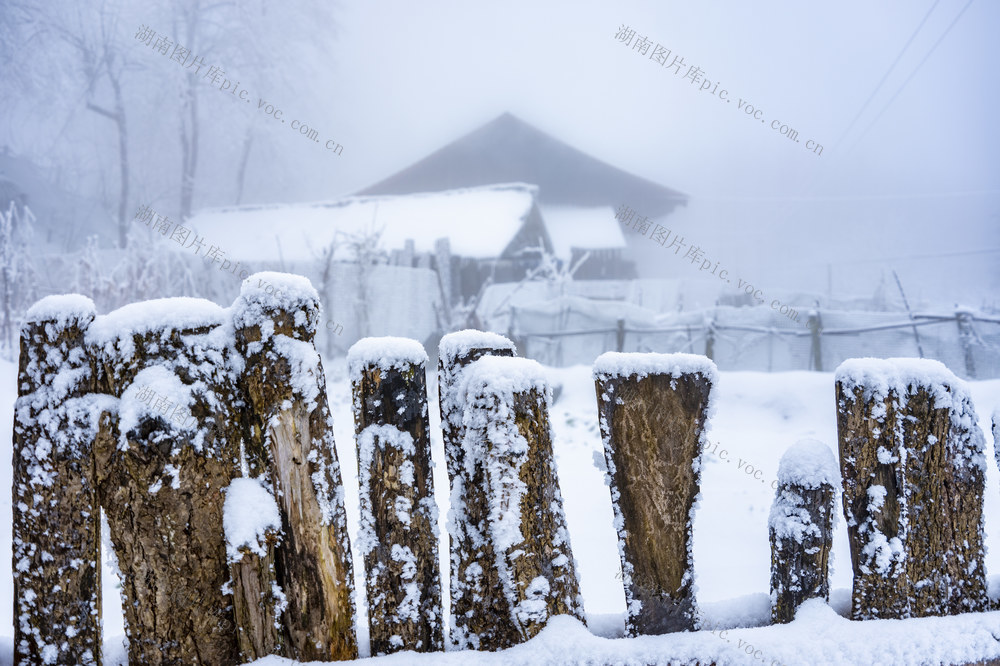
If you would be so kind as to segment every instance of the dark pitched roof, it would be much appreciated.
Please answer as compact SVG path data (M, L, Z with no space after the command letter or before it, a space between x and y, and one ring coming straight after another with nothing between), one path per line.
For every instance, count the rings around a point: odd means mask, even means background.
M407 194L470 187L502 182L524 182L539 185L539 202L543 205L609 206L616 208L623 203L644 215L652 217L668 214L677 205L687 203L686 195L607 164L552 137L506 112L489 123L445 146L407 168L357 193L361 195L373 194Z

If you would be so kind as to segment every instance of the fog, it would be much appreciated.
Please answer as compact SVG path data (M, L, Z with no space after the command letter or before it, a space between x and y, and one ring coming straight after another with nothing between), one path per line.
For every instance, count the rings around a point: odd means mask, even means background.
M177 40L193 34L209 64L218 64L249 93L246 105L203 78L197 82L200 151L193 181L192 210L221 205L326 200L353 193L396 172L506 112L605 162L690 196L671 223L720 258L773 289L836 290L869 295L892 267L915 294L934 301L995 305L1000 279L1000 131L994 123L1000 6L987 2L712 2L510 2L242 3L208 8L190 0L172 3L60 2L4 1L0 146L38 166L49 180L99 205L99 217L114 218L118 204L118 146L114 124L86 107L113 105L108 80L78 44L113 43L128 113L129 157L134 170L127 208L138 202L177 207L181 179L182 67L133 37L142 24ZM730 96L726 102L614 37L623 25L678 55ZM630 239L644 274L683 278L690 268ZM343 146L340 156L303 137L257 108L263 100ZM113 224L94 223L105 244L115 242ZM771 128L772 120L797 130L799 144ZM819 154L804 147L807 139L823 146Z

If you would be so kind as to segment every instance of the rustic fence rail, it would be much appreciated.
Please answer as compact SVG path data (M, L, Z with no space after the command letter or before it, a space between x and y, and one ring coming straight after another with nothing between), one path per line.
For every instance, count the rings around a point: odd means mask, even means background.
M555 328L558 317L552 316L553 331L540 330L541 322L532 325L521 321L526 318L513 308L507 336L518 343L526 355L550 365L569 365L582 362L601 351L635 352L662 351L705 354L725 370L829 370L848 358L859 356L896 356L910 353L947 362L960 361L959 371L965 378L1000 378L1000 318L960 309L950 314L915 313L911 318L864 326L830 326L823 321L848 313L805 309L800 314L800 324L775 314L770 325L732 323L733 313L725 317L717 310L681 314L692 321L669 326L635 326L623 319L616 320L609 326ZM935 348L921 342L918 328L933 327L942 332L942 340ZM579 353L564 348L563 340L586 340L592 343ZM765 346L768 348L750 361L741 361L747 348ZM879 335L895 331L913 333L891 340ZM784 362L778 358L782 353L791 355ZM864 316L884 313L860 313Z

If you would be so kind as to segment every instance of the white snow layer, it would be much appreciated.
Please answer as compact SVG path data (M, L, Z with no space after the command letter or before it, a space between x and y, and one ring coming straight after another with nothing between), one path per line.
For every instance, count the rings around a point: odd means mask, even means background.
M132 336L145 334L151 331L169 331L216 326L225 323L228 318L228 310L206 299L186 297L174 297L139 302L126 305L105 315L98 316L90 326L87 335L87 342L102 347L122 341L130 346Z
M304 326L310 335L314 334L320 317L320 300L318 294L306 277L287 273L265 271L252 274L242 282L240 295L232 307L232 324L237 329L252 325L260 325L263 340L267 341L273 333L273 324L270 320L270 311L280 309L293 313L295 326Z
M651 374L660 374L678 377L684 374L700 373L714 385L717 383L717 368L714 362L706 356L686 353L657 353L607 352L598 356L593 365L593 372L595 379L603 377L623 377L637 375L641 378Z
M815 439L802 439L790 447L781 458L777 475L779 483L793 485L811 489L815 489L825 484L837 489L840 485L840 473L837 460L829 446Z
M307 277L294 274L270 271L262 271L251 275L242 281L240 296L248 300L272 301L293 309L299 304L317 302L319 298L318 294Z
M91 298L78 294L68 294L46 296L35 303L26 311L25 318L25 323L55 322L61 330L72 324L93 318L96 314L96 308Z
M122 392L119 409L119 430L123 444L127 434L138 427L143 419L166 415L167 410L180 409L188 413L195 401L191 391L196 386L184 384L176 374L166 367L157 365L145 368L138 373L130 385ZM197 423L191 429L197 430Z
M912 387L925 387L934 397L938 408L947 407L951 399L947 392L949 388L954 391L958 400L969 396L968 385L956 376L940 361L930 359L904 358L883 359L873 358L861 358L849 359L840 364L835 372L835 379L844 386L845 392L848 396L852 395L855 387L863 387L865 401L886 397L891 389L902 395L906 395Z
M364 664L394 666L499 666L616 665L627 666L652 665L663 666L692 663L750 666L857 666L861 665L900 666L959 664L1000 657L1000 644L993 635L1000 625L1000 612L898 620L848 621L819 599L803 602L793 623L758 628L720 629L613 640L593 635L582 623L569 616L554 616L537 636L523 644L498 652L457 651L442 653L403 653L366 660ZM252 663L258 666L286 666L297 662L272 655Z
M572 249L596 249L623 248L628 247L621 228L615 217L614 208L608 207L542 206L541 211L553 245L554 254L561 259L567 260L572 259Z
M426 366L428 357L422 345L417 341L409 338L387 336L363 338L352 345L347 354L349 373L352 382L359 382L364 371L369 367L376 366L384 372L393 368L403 370L410 366Z
M537 389L545 396L548 389L547 375L545 369L536 361L524 358L487 356L477 360L466 367L461 377L462 385L459 392L470 402L478 395L493 395L508 403L512 402L514 394Z
M228 254L246 261L273 261L276 238L285 261L314 261L316 248L329 246L340 234L371 234L373 226L381 230L380 245L389 248L401 248L407 240L413 240L415 253L435 252L435 239L449 237L451 254L482 259L495 257L514 240L534 206L537 186L519 183L508 183L439 192L386 196L353 196L330 202L292 205L253 206L202 211L193 217L188 225L203 234L226 234ZM353 259L349 248L342 244L336 248L335 261ZM234 227L241 229L239 234L228 233Z
M500 334L472 329L466 329L460 331L449 333L443 336L439 343L439 358L448 366L457 358L468 354L470 350L479 348L494 349L505 349L515 351L515 346L513 342Z
M242 548L262 557L266 555L266 543L265 538L268 531L279 533L281 526L279 509L272 494L259 480L245 477L233 479L225 491L223 523L227 547L227 555L230 562L238 561L243 558Z

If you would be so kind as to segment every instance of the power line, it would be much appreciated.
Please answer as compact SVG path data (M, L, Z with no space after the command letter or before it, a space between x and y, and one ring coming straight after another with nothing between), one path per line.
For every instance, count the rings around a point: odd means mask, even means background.
M935 43L910 75L860 136L852 147L852 150L877 122L896 98L902 91L944 39L968 8L972 4L973 0L969 0L938 40Z
M848 127L837 141L834 147L835 149L849 133L870 103L887 79L926 22L930 15L938 4L940 0L935 0L932 5L897 56L853 119Z
M981 195L993 195L1000 194L1000 190L969 190L971 191L938 192L903 194L863 195L829 195L807 196L783 196L779 195L767 196L743 196L735 195L713 196L704 196L696 194L690 194L690 202L699 201L798 201L802 202L811 201L852 201L875 200L904 200L933 198L966 197Z
M913 259L921 259L970 255L981 254L1000 253L1000 247L991 249L938 253L918 255L911 255L873 259L846 261L827 262L836 265L846 265L868 263L875 263L891 261L901 261Z

